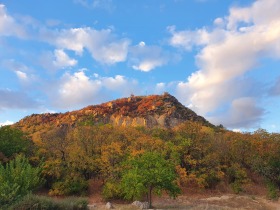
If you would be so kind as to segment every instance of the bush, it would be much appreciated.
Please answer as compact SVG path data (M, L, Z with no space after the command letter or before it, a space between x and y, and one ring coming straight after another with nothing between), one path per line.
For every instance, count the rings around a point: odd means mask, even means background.
M0 207L3 206L8 205L14 202L24 196L38 187L43 183L43 179L40 177L41 173L41 167L34 168L30 165L27 159L23 156L17 156L15 159L6 164L6 166L0 164Z
M229 183L232 189L235 193L239 193L243 191L243 185L248 183L249 181L248 177L247 176L246 170L239 165L239 164L236 163L227 169L227 174L229 179Z
M116 183L118 182L111 181L107 181L103 188L102 193L102 194L105 199L109 199L114 198L114 199L123 198L123 194L120 188L120 184Z
M42 210L40 209L49 210L54 210L52 209L61 210L66 210L70 209L75 210L86 210L87 208L88 202L86 198L75 197L71 197L64 199L60 200L56 200L50 197L34 195L31 194L26 196L15 204L9 207L8 209L13 210L18 210L18 209L22 210L26 210L30 209L35 210Z
M277 200L279 197L278 193L278 189L276 185L277 184L273 184L275 183L269 181L267 184L267 186L268 192L267 197L272 200Z
M62 181L55 182L52 186L52 188L49 193L51 195L68 195L83 194L85 193L88 187L88 182L77 175L71 175L66 177L64 177L66 178Z

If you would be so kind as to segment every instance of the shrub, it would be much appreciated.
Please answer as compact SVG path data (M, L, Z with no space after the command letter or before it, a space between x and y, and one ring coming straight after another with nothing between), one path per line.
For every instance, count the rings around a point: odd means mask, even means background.
M102 193L102 194L105 199L109 199L114 198L114 199L123 198L123 194L120 188L120 184L115 181L107 181L103 188Z
M24 196L38 187L43 183L43 179L40 177L41 173L41 167L34 168L30 165L27 159L23 156L18 156L13 160L12 160L4 166L0 164L0 206L8 205L19 199Z
M267 197L272 200L277 200L279 196L278 195L278 190L276 184L272 183L274 182L269 181L267 182L267 186L268 192Z
M232 189L235 193L239 193L243 191L243 185L248 183L249 181L248 177L247 176L246 170L239 165L239 164L236 163L227 169L227 173L229 180L230 185Z
M68 195L83 194L85 193L88 187L88 182L77 175L73 175L72 177L71 175L66 177L65 178L65 179L61 181L55 182L52 186L52 188L49 193L51 195Z
M8 209L13 210L18 210L18 209L22 210L26 210L30 209L35 210L42 210L40 209L49 210L54 210L52 209L61 210L66 210L70 209L75 210L86 210L87 208L88 202L86 198L76 197L71 197L64 199L60 200L56 200L50 197L45 196L41 196L29 194L15 204L9 207Z

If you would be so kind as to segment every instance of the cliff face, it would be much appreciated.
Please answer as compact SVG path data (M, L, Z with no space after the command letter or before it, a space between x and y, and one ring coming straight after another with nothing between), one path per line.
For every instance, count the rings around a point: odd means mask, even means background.
M26 117L18 122L15 126L22 127L27 125L36 126L41 126L46 125L53 126L72 125L70 126L83 125L106 124L108 123L119 126L143 126L151 128L156 127L170 128L188 120L202 123L202 124L213 127L214 126L191 110L183 106L176 98L166 92L165 94L161 95L139 96L132 96L128 98L123 98L98 105L89 106L77 111L69 112L61 114L36 114Z

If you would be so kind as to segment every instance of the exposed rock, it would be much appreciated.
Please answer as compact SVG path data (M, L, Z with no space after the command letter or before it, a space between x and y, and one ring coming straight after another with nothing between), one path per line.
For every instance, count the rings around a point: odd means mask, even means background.
M144 126L150 128L156 127L167 128L172 128L186 121L190 121L199 122L206 126L215 127L202 117L197 115L195 112L184 106L174 97L168 93L164 93L163 95L137 96L132 95L128 98L123 98L98 105L89 106L77 111L53 114L34 114L23 119L13 126L20 128L25 127L32 129L37 126L38 127L42 126L47 127L55 126L60 127L63 125L68 125L72 126L79 125L110 124L118 126Z
M134 201L131 205L133 205L139 207L141 206L142 202L138 201Z
M142 202L141 206L140 204L140 209L149 209L149 205L148 202Z
M136 206L141 209L148 209L149 205L148 202L145 202L135 201L131 204L135 206Z
M107 202L105 206L106 209L113 209L114 208L112 204L113 203Z

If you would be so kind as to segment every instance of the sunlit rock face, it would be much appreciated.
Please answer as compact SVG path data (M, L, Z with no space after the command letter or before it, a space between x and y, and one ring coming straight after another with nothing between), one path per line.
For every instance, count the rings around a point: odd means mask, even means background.
M20 127L28 125L33 126L40 126L44 125L55 126L72 125L70 126L84 125L111 124L117 126L142 126L150 128L156 127L167 128L171 128L186 121L192 121L201 123L208 126L213 126L202 117L197 115L196 113L182 105L177 99L168 93L161 95L137 96L132 95L128 98L123 98L98 105L94 105L86 107L80 110L65 113L55 114L36 114L26 117L18 122L15 126Z

